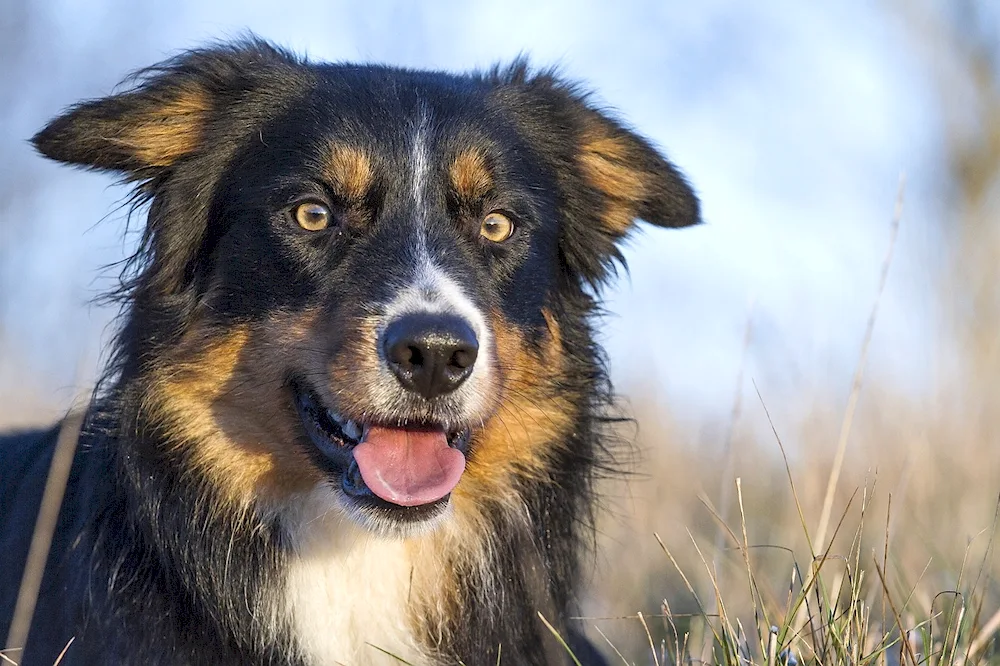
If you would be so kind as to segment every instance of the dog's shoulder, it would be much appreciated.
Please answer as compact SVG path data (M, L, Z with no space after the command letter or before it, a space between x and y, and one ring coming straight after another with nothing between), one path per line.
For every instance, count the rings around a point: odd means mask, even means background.
M0 638L6 637L20 584L20 580L27 555L50 463L58 435L58 426L49 429L26 431L0 436L0 550L3 554L4 565L0 568Z
M100 454L106 449L94 442L101 439L85 433L80 436L70 474L65 487L56 527L50 546L28 645L34 662L52 663L60 650L74 633L80 614L83 597L79 584L82 580L81 560L72 559L74 542L80 538L101 487L100 478L107 475L107 462ZM9 631L50 468L64 423L58 423L50 428L0 435L0 550L3 554L0 569L0 640L5 640Z
M45 481L59 431L58 426L44 430L32 430L0 436L0 545L9 556L12 552L11 547L14 539L26 549L44 487ZM25 531L28 538L22 538Z

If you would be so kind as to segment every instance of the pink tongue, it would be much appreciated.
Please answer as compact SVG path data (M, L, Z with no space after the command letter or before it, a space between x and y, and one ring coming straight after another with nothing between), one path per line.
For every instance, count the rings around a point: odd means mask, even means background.
M354 456L362 476L369 489L383 500L402 506L416 506L431 503L444 497L456 487L465 467L465 457L461 452L448 446L445 432L437 431L378 427L372 426L363 441L354 448Z

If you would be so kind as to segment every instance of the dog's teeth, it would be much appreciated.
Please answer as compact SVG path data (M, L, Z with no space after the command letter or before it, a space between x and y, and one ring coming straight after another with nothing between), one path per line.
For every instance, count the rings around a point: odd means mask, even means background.
M330 419L340 425L343 425L344 421L343 417L328 409L327 414Z
M356 440L360 439L362 432L361 428L354 420L350 420L341 426L345 435L352 439Z

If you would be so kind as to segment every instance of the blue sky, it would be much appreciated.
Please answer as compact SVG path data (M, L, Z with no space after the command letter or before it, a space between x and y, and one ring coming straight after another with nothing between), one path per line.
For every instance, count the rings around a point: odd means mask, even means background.
M463 70L527 54L539 65L558 64L567 76L586 82L604 102L660 147L686 172L702 197L706 226L681 231L645 230L633 238L626 253L632 272L608 292L607 344L619 383L627 390L651 387L677 409L697 414L728 411L750 302L754 303L754 335L748 371L767 391L784 392L811 385L831 385L846 394L887 244L899 173L908 177L904 223L872 351L874 369L904 387L919 386L933 370L934 273L943 256L934 220L939 216L937 102L905 29L882 5L856 0L833 3L804 3L791 0L603 3L569 2L216 2L189 0L142 7L119 0L49 3L27 37L30 61L15 90L0 90L0 109L7 121L0 133L0 184L25 181L0 206L18 222L0 238L0 313L4 327L0 363L0 397L26 391L61 405L73 394L75 377L92 378L111 311L87 304L109 282L96 279L102 267L122 257L122 215L114 209L125 193L110 177L44 164L23 141L61 108L81 98L107 95L125 74L184 48L249 31L318 59L381 61L407 66Z

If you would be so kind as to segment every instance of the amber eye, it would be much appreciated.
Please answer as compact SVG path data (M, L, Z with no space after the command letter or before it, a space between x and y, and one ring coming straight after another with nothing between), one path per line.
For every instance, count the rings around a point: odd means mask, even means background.
M294 210L294 217L299 226L308 231L320 231L327 228L330 225L332 216L331 211L325 206L321 204L313 202L309 202L298 205Z
M514 223L506 216L497 212L493 212L485 216L481 224L480 235L484 238L492 242L497 243L503 242L511 237L514 231Z

